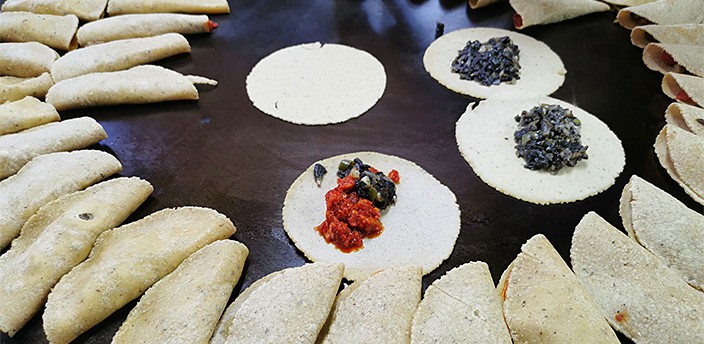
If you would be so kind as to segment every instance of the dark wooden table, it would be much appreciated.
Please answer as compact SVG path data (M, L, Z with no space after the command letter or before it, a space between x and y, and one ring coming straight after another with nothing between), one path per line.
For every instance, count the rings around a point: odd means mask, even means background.
M136 106L103 107L61 113L63 119L86 115L95 117L105 128L110 137L97 147L112 153L124 164L123 176L138 176L151 181L156 191L128 221L136 220L163 208L192 205L214 208L230 217L238 228L234 238L249 246L251 255L232 298L254 281L274 271L306 263L282 229L281 208L287 188L304 169L318 159L346 152L372 150L408 158L427 170L456 194L461 209L462 229L454 251L447 261L423 279L424 288L452 268L469 261L487 261L495 281L520 251L521 244L537 233L545 234L568 263L572 230L586 212L594 210L614 225L621 227L617 209L621 190L634 173L659 186L695 209L701 210L659 166L652 147L657 133L664 123L663 113L670 100L660 91L661 74L649 71L641 62L641 50L630 44L628 31L614 24L615 12L595 14L552 25L529 28L521 32L543 41L561 56L568 72L564 85L552 96L582 107L607 123L623 142L627 160L625 169L611 189L582 201L564 205L540 206L510 198L483 184L459 154L454 135L455 123L472 99L447 90L432 79L422 67L423 50L434 40L436 20L445 24L445 32L473 26L512 28L512 10L507 2L479 10L469 10L465 1L443 0L308 0L304 1L246 0L231 2L231 15L211 17L221 25L212 35L188 36L193 49L192 54L170 58L158 63L183 73L216 78L220 83L216 89L202 88L200 100ZM346 44L373 53L385 67L388 80L385 93L376 106L361 117L338 125L310 127L295 125L264 115L251 104L245 91L245 77L260 59L285 46L316 41ZM75 341L79 343L108 343L136 302L132 302ZM0 334L0 343L46 343L39 314L12 339Z

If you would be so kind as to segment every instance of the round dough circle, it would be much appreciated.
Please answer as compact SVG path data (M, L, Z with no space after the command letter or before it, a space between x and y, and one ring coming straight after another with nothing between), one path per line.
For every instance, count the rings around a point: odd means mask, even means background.
M407 265L422 266L424 275L438 267L451 253L460 230L460 211L454 194L429 173L414 163L397 157L373 152L357 152L331 157L319 162L328 170L320 187L314 182L312 165L296 179L287 192L283 208L283 227L298 249L314 262L340 262L345 264L345 278L352 280L362 279L381 269ZM336 170L341 159L353 159L357 157L386 174L393 169L399 170L400 182L397 186L397 202L382 212L381 221L385 229L378 237L364 240L364 246L361 250L350 253L343 253L332 244L326 243L324 239L314 228L322 223L325 217L325 194L337 185Z
M502 29L486 28L468 28L446 34L437 39L427 48L423 58L424 67L432 77L449 89L459 93L479 98L486 98L500 93L529 92L533 94L548 95L557 90L563 83L567 72L559 56L544 43L526 35ZM498 85L485 86L476 81L460 79L459 74L451 72L452 61L457 57L459 51L463 49L468 41L477 40L484 43L493 37L502 37L507 35L519 48L520 78L513 84L502 83Z
M318 125L340 123L359 116L375 105L385 91L386 77L383 65L371 54L348 46L336 44L323 44L316 42L284 48L273 53L258 62L247 77L246 85L249 98L257 108L269 115L295 124Z
M484 182L502 193L528 202L540 204L566 203L583 199L597 194L609 188L623 169L625 164L625 154L620 140L607 126L596 117L573 105L550 97L524 98L520 99L499 97L482 101L472 110L472 103L456 123L456 138L460 152L475 172ZM555 104L571 110L581 122L582 144L588 146L588 159L579 161L576 166L563 168L556 174L540 170L536 171L527 169L523 158L517 157L513 135L517 127L514 117L524 110L528 110L542 103Z

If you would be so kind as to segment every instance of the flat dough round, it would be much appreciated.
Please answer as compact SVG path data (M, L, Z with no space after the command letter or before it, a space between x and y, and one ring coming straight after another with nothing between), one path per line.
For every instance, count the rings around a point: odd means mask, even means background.
M297 178L287 192L283 208L283 222L284 228L297 247L313 262L340 262L345 264L345 278L352 280L360 280L381 269L408 265L421 266L425 275L438 267L451 253L460 230L460 212L454 193L425 170L412 162L397 157L371 152L358 152L331 157L319 162L328 170L319 188L313 178L313 164ZM325 194L337 185L336 170L341 159L354 159L355 157L385 173L395 169L399 171L400 183L396 185L397 195L396 203L382 212L381 219L384 230L378 237L364 240L363 249L350 253L343 253L332 244L326 243L324 239L314 228L322 223L325 217Z
M557 90L563 83L567 72L559 56L544 43L526 35L502 29L486 28L468 28L445 34L433 42L427 49L423 58L424 67L432 77L447 88L456 92L478 98L487 98L500 93L529 92L534 94L547 95ZM519 59L520 69L519 74L520 78L514 84L502 83L498 85L485 86L476 81L470 80L461 80L459 74L451 72L451 66L453 61L464 47L468 41L478 40L483 43L494 37L502 37L507 36L520 48Z
M620 140L606 125L597 118L574 105L549 97L525 98L510 98L499 97L482 101L472 109L472 103L456 124L456 137L460 152L478 176L486 183L500 192L527 202L542 204L565 203L580 200L597 194L609 188L623 169L625 164L625 154ZM572 110L573 114L581 121L581 142L588 147L588 159L580 161L573 167L565 167L555 174L543 170L536 171L525 168L525 160L516 156L515 143L513 139L517 124L514 118L524 110L528 110L542 103L553 104Z
M316 42L288 47L274 52L257 63L248 76L246 83L249 98L257 108L269 115L295 124L320 125L340 123L359 116L374 106L383 94L386 83L386 76L383 65L371 54L348 46L336 44L323 44Z

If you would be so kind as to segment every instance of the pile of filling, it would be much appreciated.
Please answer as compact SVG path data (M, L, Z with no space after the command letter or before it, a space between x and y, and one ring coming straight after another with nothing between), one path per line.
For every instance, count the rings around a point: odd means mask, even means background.
M396 198L396 185L399 181L399 173L395 170L390 171L388 176L369 165L363 163L360 159L351 160L342 160L338 166L337 177L337 186L325 194L326 206L325 221L315 228L324 238L326 242L334 244L341 251L347 253L361 249L363 245L363 239L376 237L384 230L380 220L380 212L394 203Z
M563 108L558 105L541 104L514 117L519 126L514 133L514 140L516 144L517 156L523 158L526 163L525 167L532 170L544 170L555 172L566 166L575 166L578 161L588 158L586 151L588 147L581 144L581 122L573 114L571 110Z
M497 38L490 38L487 42L473 41L469 41L452 63L451 72L460 74L460 79L476 81L486 86L497 85L503 82L508 83L513 83L520 78L519 73L520 69L519 60L519 50L518 46L514 44L508 36Z

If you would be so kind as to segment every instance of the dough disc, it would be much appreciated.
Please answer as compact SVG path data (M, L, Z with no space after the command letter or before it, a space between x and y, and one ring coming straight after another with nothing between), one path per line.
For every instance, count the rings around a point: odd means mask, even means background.
M405 159L373 152L358 152L331 157L319 162L328 170L320 188L314 181L312 165L296 179L288 191L283 205L283 222L284 228L299 250L314 262L340 262L345 264L345 278L352 280L362 279L381 269L407 265L422 266L424 275L438 267L451 253L460 230L460 210L452 191L419 166ZM326 243L324 239L314 228L323 222L326 208L325 194L337 185L336 170L341 159L354 159L355 157L387 174L392 169L399 171L400 183L396 186L397 196L396 203L383 211L380 219L385 229L377 238L364 239L364 246L361 250L350 253L342 253L332 244Z
M469 28L452 32L442 36L433 42L427 49L423 58L424 67L432 77L445 87L456 92L478 98L486 98L500 93L529 92L534 94L547 95L557 90L563 83L567 72L559 56L544 43L526 35L502 29L486 28ZM507 35L519 48L520 79L516 80L514 84L502 83L498 85L485 86L476 81L460 79L459 74L451 72L451 66L453 61L469 41L478 40L483 43L494 37L502 37Z
M309 125L320 125L340 123L359 116L374 106L383 94L386 83L386 76L383 65L373 56L367 52L343 45L335 44L322 44L317 42L283 48L269 55L256 64L246 79L247 93L254 106L267 114L291 123Z
M583 199L597 194L609 188L623 169L625 164L625 154L620 140L607 126L596 117L573 105L550 97L524 98L517 98L492 98L481 102L475 108L472 103L456 124L456 137L460 152L475 172L484 182L502 193L528 202L540 204L567 203ZM536 171L525 168L525 160L516 156L515 144L513 136L518 124L513 118L524 110L528 110L542 103L555 104L571 110L581 122L581 142L588 147L587 151L588 159L579 161L574 167L565 167L555 174L545 171Z

